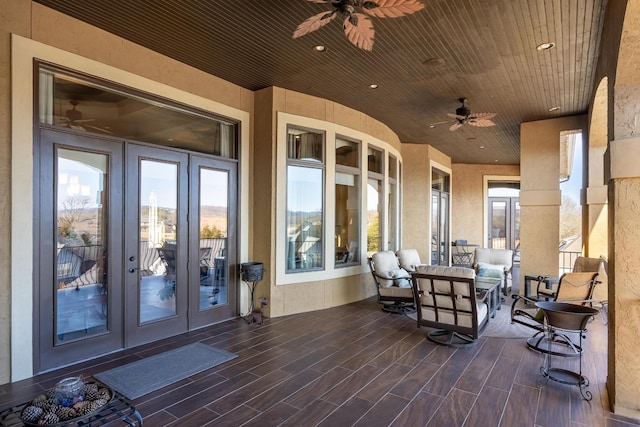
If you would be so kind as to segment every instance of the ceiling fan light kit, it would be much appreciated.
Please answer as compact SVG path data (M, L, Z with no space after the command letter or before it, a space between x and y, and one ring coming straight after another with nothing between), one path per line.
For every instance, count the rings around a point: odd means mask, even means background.
M360 49L371 51L373 47L375 32L370 16L381 18L390 17L400 17L412 14L424 8L424 4L419 0L306 0L313 3L331 4L334 9L329 12L324 11L310 17L298 25L292 36L295 39L321 28L333 20L338 14L345 17L343 24L343 30L349 41ZM364 14L356 12L357 8L361 9Z

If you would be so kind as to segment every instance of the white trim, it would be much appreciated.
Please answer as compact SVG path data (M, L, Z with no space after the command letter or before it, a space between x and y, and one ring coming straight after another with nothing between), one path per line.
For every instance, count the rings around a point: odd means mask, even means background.
M154 94L237 120L240 124L241 150L239 186L240 238L240 262L248 259L248 243L249 209L243 207L249 206L249 159L250 113L172 87L60 49L16 35L12 33L12 79L11 83L12 103L12 166L11 281L11 381L13 382L33 376L33 353L34 349L33 324L33 220L33 84L33 60L39 59ZM240 302L247 299L248 290L240 285Z

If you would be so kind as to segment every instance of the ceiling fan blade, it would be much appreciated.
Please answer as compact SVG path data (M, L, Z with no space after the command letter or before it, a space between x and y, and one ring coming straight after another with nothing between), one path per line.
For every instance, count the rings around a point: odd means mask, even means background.
M475 120L471 120L468 122L471 126L480 127L491 127L496 125L493 121L487 119L483 119L477 120L479 119L473 119Z
M400 17L415 13L426 6L418 0L378 0L375 2L364 2L367 3L373 3L378 5L368 8L365 3L364 10L367 14L381 18L388 17Z
M344 32L350 42L360 48L367 51L371 51L373 47L375 32L372 21L365 15L358 13L354 13L345 19L344 24Z
M455 122L457 123L455 123L449 127L450 132L451 131L455 131L461 127L462 127L462 124Z
M316 30L322 27L327 24L335 18L335 11L331 12L322 12L313 16L307 19L298 26L294 32L292 36L293 40Z
M498 114L496 113L473 113L469 115L469 118L484 119L490 119L496 116Z

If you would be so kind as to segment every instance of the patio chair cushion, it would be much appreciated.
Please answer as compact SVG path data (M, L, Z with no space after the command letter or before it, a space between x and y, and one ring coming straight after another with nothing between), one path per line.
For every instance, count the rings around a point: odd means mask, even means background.
M418 253L416 249L399 249L396 253L400 266L404 269L411 272L416 270L416 267L421 264L421 261Z

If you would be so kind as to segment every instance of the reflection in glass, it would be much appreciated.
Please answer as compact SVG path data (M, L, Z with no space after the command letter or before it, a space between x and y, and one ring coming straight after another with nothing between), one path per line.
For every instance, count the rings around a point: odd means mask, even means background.
M288 130L287 143L288 159L296 159L308 161L323 162L323 134L310 132L291 128Z
M370 147L369 146L367 155L368 161L368 171L371 172L382 174L384 173L383 166L383 152L380 150Z
M394 156L389 156L389 176L388 195L389 205L387 211L388 219L387 217L388 231L388 250L396 251L399 249L398 244L398 199L397 160Z
M288 271L316 269L323 267L323 173L323 169L301 167L289 165L287 169L287 235L286 258Z
M383 197L382 189L383 185L382 180L371 178L369 178L367 184L367 256L369 257L382 249L382 239L380 223L382 204L382 195Z
M41 66L39 77L39 119L40 123L82 131L147 142L159 145L180 148L230 158L237 158L237 128L236 124L213 118L199 112L191 111L162 103L143 94L126 93L99 83L86 81L79 76L71 75Z
M57 209L56 219L57 231L57 252L55 268L55 283L56 343L58 344L107 332L108 309L107 252L107 226L106 217L108 199L104 196L108 177L107 171L108 159L106 155L58 148L56 162L57 175L55 185Z
M359 259L360 207L360 181L358 175L336 172L335 231L335 262L336 266L347 265L351 263L359 263Z
M178 180L176 164L142 160L140 164L139 213L140 222L139 235L139 310L140 324L176 315L176 288L178 285L176 275L177 251L179 243L176 239L177 235Z
M199 215L200 221L199 236L200 310L211 308L217 305L228 304L228 288L227 284L228 270L227 256L228 218L228 172L201 168L200 173Z

